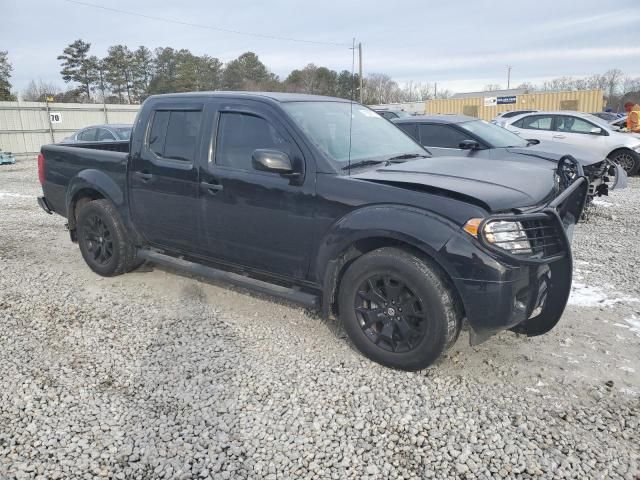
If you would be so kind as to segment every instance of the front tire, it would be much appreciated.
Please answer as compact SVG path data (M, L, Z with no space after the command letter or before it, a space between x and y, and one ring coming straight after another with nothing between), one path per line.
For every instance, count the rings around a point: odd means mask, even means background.
M418 257L398 248L384 247L366 254L354 261L342 278L338 295L340 319L350 339L359 351L373 361L389 367L412 371L426 368L439 358L457 339L461 324L461 313L456 304L452 293L437 270Z
M632 176L638 173L640 169L640 155L631 150L623 149L622 150L618 150L611 153L608 158L612 161L620 165L626 172L628 176Z
M88 266L97 274L107 277L119 275L127 272L134 268L140 262L136 262L136 250L127 237L125 229L114 207L108 200L100 199L86 203L80 210L76 221L78 242L83 257Z

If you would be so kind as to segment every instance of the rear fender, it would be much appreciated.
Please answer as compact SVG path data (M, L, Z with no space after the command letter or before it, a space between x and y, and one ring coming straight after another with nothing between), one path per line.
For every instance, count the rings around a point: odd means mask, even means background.
M130 234L137 240L139 239L128 212L128 207L123 189L108 175L100 170L92 169L87 169L80 172L69 181L66 197L67 217L69 224L69 228L72 233L72 238L75 227L74 211L78 200L82 191L95 191L114 205L122 221Z

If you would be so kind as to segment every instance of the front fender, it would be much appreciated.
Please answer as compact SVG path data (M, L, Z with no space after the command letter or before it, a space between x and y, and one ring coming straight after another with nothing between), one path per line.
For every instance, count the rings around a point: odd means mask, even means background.
M348 260L343 257L355 243L361 240L370 239L386 239L398 241L409 245L425 253L450 275L450 267L445 259L438 253L460 227L447 219L428 211L412 207L389 204L381 204L355 210L342 217L332 225L320 241L316 258L311 277L317 279L323 286L323 312L327 314L330 306L339 271Z

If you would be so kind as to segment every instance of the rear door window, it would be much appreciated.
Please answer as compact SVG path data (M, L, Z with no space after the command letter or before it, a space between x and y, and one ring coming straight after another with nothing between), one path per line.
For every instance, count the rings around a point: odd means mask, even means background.
M83 141L95 141L96 139L97 129L93 128L89 128L82 131L78 134L78 140Z
M103 128L99 128L98 130L97 137L97 141L114 141L115 139L114 135L108 130Z
M149 133L148 142L148 148L160 158L189 162L194 162L196 151L202 114L202 111L167 111L156 111L154 115Z
M418 128L422 145L427 146L441 148L447 148L458 149L461 142L470 138L454 128L447 125L431 124L419 124Z
M520 128L538 130L551 130L553 121L553 116L549 115L533 115L525 117L516 123L518 123Z

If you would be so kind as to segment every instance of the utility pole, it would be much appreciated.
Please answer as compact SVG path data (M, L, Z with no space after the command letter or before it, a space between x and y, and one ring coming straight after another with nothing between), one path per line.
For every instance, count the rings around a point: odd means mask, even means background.
M511 65L507 65L507 89L511 88L510 87L510 79L512 66Z
M362 103L363 101L363 66L362 49L362 45L360 41L358 44L359 67L359 102Z
M435 82L434 87L434 99L437 99L437 82Z

